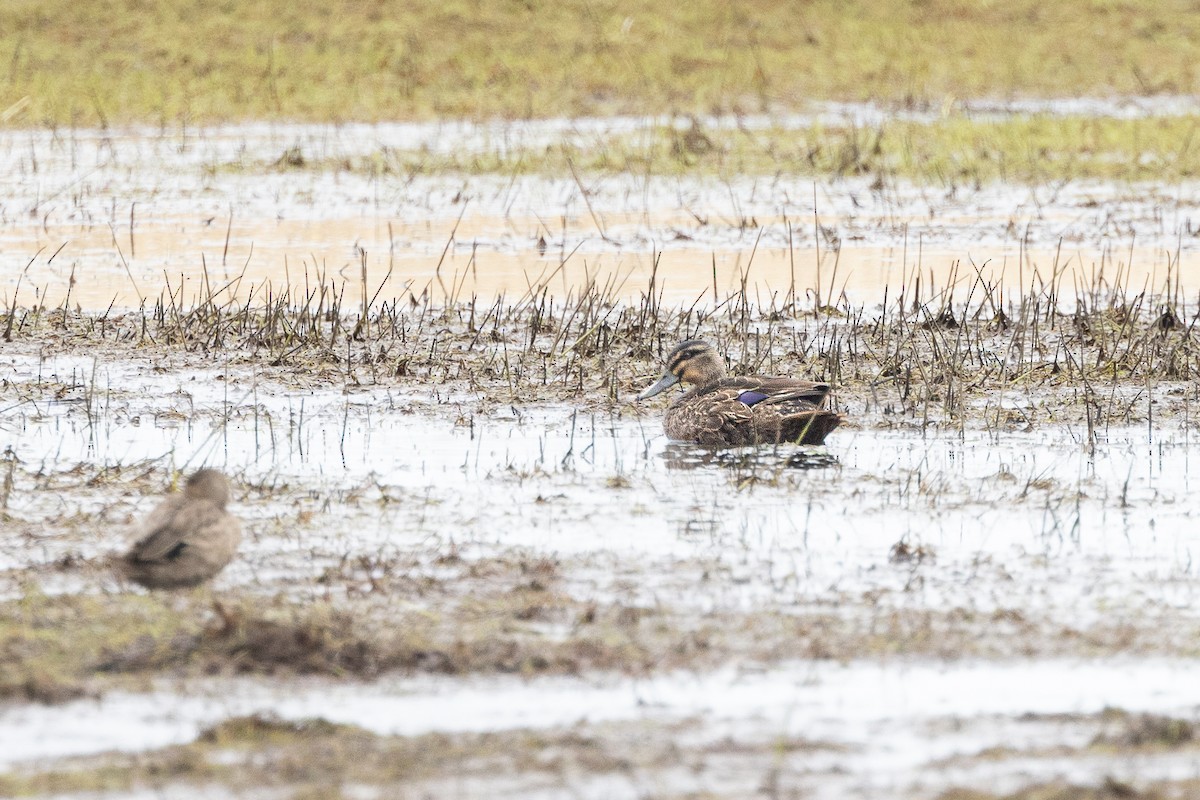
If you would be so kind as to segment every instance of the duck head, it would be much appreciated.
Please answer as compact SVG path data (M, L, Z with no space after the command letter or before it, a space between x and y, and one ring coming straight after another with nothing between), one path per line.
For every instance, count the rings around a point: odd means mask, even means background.
M675 347L667 357L664 373L658 381L640 393L636 399L643 400L656 395L675 384L684 383L704 386L724 378L726 373L723 361L713 348L706 342L698 340L686 340Z
M184 492L185 496L194 500L206 500L223 509L228 504L230 497L230 485L226 477L219 471L213 469L205 468L197 471L190 476L185 483Z

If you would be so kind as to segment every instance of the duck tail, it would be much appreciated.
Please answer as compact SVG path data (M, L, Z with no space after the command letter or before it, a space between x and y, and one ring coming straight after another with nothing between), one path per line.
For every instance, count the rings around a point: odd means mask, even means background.
M790 415L784 419L781 439L799 444L818 445L823 444L827 435L842 423L843 418L835 412L823 409L812 409Z

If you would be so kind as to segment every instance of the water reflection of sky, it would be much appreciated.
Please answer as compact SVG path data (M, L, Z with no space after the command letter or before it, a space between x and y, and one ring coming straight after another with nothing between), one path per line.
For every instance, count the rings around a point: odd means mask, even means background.
M934 551L934 562L922 568L925 590L896 602L965 603L977 608L1003 607L1015 599L1063 608L1088 595L1078 614L1101 613L1101 598L1135 604L1189 599L1194 545L1189 436L1186 428L1116 430L1087 448L1083 430L1045 424L1030 432L838 429L823 449L784 447L719 452L669 443L661 433L661 408L626 406L612 412L586 412L563 406L503 408L478 414L475 396L446 396L436 403L425 390L390 387L290 392L218 370L160 374L133 363L94 366L91 360L62 358L21 367L70 385L61 399L10 405L0 420L23 466L9 508L26 520L118 505L128 514L143 513L154 500L122 492L119 483L90 488L83 478L57 492L24 491L36 470L67 473L78 463L96 468L152 461L161 469L215 465L236 476L238 508L252 532L301 506L316 512L315 522L296 533L330 554L382 547L419 550L438 542L476 548L481 554L520 546L561 556L633 558L652 575L636 589L646 598L679 588L669 565L680 559L718 559L737 578L691 598L708 607L815 601L832 592L854 592L878 583L903 584L905 572L889 562L889 551L899 541ZM274 544L267 534L250 537L247 559L270 563ZM82 545L68 537L45 542L44 556L51 560L65 548L100 549L99 540ZM1029 567L1007 587L998 576L1009 563ZM24 552L9 546L6 562L19 565ZM83 386L93 385L90 416ZM228 580L248 580L234 567ZM613 591L601 581L594 591Z
M878 304L886 285L893 295L921 274L926 294L953 284L961 302L978 273L1013 292L1053 281L1068 290L1119 280L1133 291L1164 289L1171 261L1186 290L1196 290L1191 221L1199 212L1193 186L1075 182L1034 187L1003 183L927 186L894 181L880 191L871 176L816 183L800 175L648 176L623 173L588 176L584 185L569 175L399 174L337 169L339 162L379 159L389 148L470 153L543 146L546 141L594 142L604 131L651 131L662 119L524 123L349 126L250 125L191 131L0 131L0 156L10 167L0 191L0 244L7 256L0 265L0 302L60 304L66 298L96 312L157 300L168 278L191 299L203 288L232 288L244 300L254 289L309 286L322 278L358 287L365 250L369 291L384 300L427 288L435 296L523 292L539 276L555 274L547 288L561 297L594 279L623 299L636 298L656 269L657 287L669 302L709 301L714 282L719 297L740 288L743 278L758 299L818 288L825 298L845 290L855 303ZM324 168L282 169L275 162L293 146ZM857 123L882 114L879 109L845 107L826 112ZM1097 104L1088 113L1126 115L1137 107ZM812 121L807 116L774 121L792 127ZM736 120L754 131L769 120Z
M51 571L14 580L20 568L72 554L97 555L118 545L124 521L144 513L157 499L142 495L139 473L214 464L235 475L235 508L248 530L243 555L217 581L220 590L250 592L313 589L323 568L348 553L402 553L425 565L452 546L466 559L519 551L561 560L562 590L584 600L707 612L772 610L874 615L894 610L1020 613L1023 619L1072 628L1190 618L1195 602L1189 430L1181 426L1111 430L1089 449L1082 430L1045 424L1030 432L838 429L825 447L711 451L665 441L659 404L593 413L562 405L481 408L481 398L412 386L306 390L278 386L237 368L157 371L147 359L107 364L92 358L12 356L8 361L17 384L43 387L33 400L6 393L0 407L0 431L20 461L8 510L36 533L0 545L0 585L6 597L41 579L46 591L94 591L85 578L67 582ZM796 735L835 743L811 789L820 796L865 796L951 777L1015 788L1039 775L1091 774L1075 760L1041 757L942 770L937 760L997 746L1085 744L1095 732L1086 726L1020 717L1024 714L1095 713L1107 705L1191 715L1200 698L1186 690L1194 663L1130 658L1111 661L871 662L797 664L633 681L615 678L514 680L391 677L375 684L300 680L280 690L255 679L162 685L152 694L116 693L55 708L16 705L0 710L0 749L8 763L120 748L134 751L192 739L202 727L232 715L265 711L291 718L323 716L387 733L550 727L580 722L698 719L696 736ZM1105 759L1102 773L1173 774L1183 762L1165 758L1159 766ZM901 539L933 552L925 562L896 562L890 554ZM82 532L53 521L97 513L104 521ZM98 481L102 467L134 466Z

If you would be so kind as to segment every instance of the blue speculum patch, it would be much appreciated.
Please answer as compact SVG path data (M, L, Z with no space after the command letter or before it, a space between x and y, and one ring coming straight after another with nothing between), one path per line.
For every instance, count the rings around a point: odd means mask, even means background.
M740 392L737 399L744 404L748 406L751 406L766 399L768 395L761 392L750 390Z

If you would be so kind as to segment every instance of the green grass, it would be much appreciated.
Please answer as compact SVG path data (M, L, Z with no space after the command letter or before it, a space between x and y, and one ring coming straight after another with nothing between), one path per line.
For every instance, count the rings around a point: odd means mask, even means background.
M386 148L361 158L328 160L311 159L295 148L268 164L233 163L215 166L213 170L292 169L363 172L374 175L523 174L569 175L572 168L591 173L628 172L638 175L711 174L723 176L792 174L823 176L867 175L946 185L997 180L1038 184L1051 180L1094 179L1126 181L1187 179L1200 175L1199 115L1135 119L1040 115L987 119L953 114L930 122L891 120L870 128L822 125L756 131L681 129L660 126L634 133L602 134L586 141L572 140L550 148L506 147L476 152L434 152Z
M879 100L912 105L976 96L1184 93L1197 91L1200 59L1200 12L1183 0L1144 4L1098 0L967 2L960 0L777 3L760 0L733 4L711 0L681 3L616 0L521 2L360 0L298 6L278 0L255 2L176 0L10 0L0 6L0 119L10 124L112 124L131 121L171 123L268 118L326 121L468 117L537 117L649 112L756 111L796 107L809 99Z

